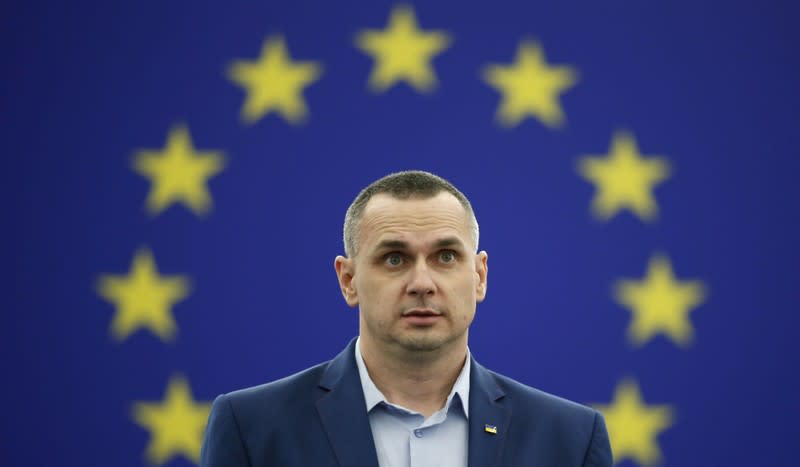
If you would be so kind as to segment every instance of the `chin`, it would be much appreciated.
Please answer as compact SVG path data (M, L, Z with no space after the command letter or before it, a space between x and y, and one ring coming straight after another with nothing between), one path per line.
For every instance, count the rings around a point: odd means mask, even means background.
M429 335L425 336L404 336L397 340L405 350L415 352L429 352L436 351L457 340L459 336L438 336Z

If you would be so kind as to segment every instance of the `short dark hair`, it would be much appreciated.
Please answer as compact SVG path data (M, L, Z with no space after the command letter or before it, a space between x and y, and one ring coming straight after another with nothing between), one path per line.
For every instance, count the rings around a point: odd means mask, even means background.
M357 253L356 239L359 224L366 206L371 198L378 194L388 194L394 198L403 200L413 198L420 198L425 199L433 197L443 191L450 193L458 200L468 214L472 239L477 250L479 235L479 226L470 202L464 194L448 181L427 171L410 170L390 174L372 183L362 190L348 208L345 217L343 235L345 254L349 257L354 257Z

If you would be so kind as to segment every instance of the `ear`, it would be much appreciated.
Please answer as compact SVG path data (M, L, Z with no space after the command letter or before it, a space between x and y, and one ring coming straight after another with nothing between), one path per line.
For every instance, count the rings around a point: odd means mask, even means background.
M478 279L476 286L476 300L478 303L482 302L485 298L487 290L488 262L488 252L482 251L475 255L475 269Z
M353 283L354 273L354 260L352 259L341 256L336 256L334 265L341 291L346 302L350 307L354 307L358 305L358 300L354 282Z

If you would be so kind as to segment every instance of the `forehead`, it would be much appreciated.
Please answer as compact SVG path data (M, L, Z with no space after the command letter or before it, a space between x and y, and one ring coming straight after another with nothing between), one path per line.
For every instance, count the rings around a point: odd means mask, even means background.
M469 239L469 222L467 213L456 197L447 192L441 192L431 198L423 198L398 199L383 193L373 196L365 207L360 224L359 233L362 246L369 248L370 244L392 237L408 240L410 236L424 240L442 235L457 236L467 245L471 243Z

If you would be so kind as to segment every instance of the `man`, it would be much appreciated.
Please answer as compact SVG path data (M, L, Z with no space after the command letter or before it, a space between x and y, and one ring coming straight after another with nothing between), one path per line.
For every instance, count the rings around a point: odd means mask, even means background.
M334 359L278 381L220 396L213 403L201 456L200 466L408 467L429 466L612 466L612 458L603 418L598 412L533 389L483 368L469 355L468 330L479 302L485 298L487 283L487 252L477 252L479 228L468 199L450 183L428 172L410 171L388 175L365 188L350 206L345 217L344 238L346 257L336 256L334 266L346 304L359 308L359 337Z

